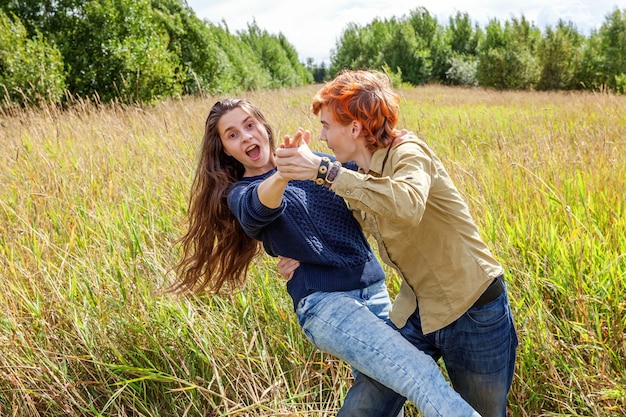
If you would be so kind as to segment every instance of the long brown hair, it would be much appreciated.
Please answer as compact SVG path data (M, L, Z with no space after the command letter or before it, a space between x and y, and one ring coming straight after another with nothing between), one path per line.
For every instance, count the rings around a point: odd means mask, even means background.
M400 98L392 89L390 79L385 73L371 70L353 70L345 69L331 81L325 84L316 94L313 99L311 109L316 116L320 113L322 106L327 105L335 120L345 125L349 124L354 120L360 121L366 134L367 148L371 151L391 145L397 135L395 128L398 122Z
M275 148L273 131L267 120L258 108L245 99L230 98L216 102L211 109L206 120L199 159L191 189L188 211L189 229L177 242L181 245L183 254L182 259L174 268L179 279L168 291L181 292L187 290L198 292L205 289L212 293L218 293L223 286L231 290L244 285L250 262L260 253L260 244L245 233L227 205L227 189L242 178L244 173L244 166L238 161L224 152L217 125L223 115L236 108L240 108L265 125L268 135L272 152Z

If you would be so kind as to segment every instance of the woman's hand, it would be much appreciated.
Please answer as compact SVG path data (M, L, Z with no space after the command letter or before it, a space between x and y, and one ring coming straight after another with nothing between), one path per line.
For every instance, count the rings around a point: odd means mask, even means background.
M287 280L291 279L295 270L300 266L300 262L294 259L285 257L279 256L279 260L277 264L277 267L280 275Z

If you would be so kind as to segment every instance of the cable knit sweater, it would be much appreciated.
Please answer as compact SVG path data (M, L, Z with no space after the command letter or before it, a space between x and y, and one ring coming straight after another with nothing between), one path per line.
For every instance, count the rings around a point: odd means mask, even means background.
M248 235L262 242L267 253L272 256L284 256L299 260L301 264L287 284L287 290L293 301L294 309L303 297L315 291L347 291L366 287L384 278L385 274L358 223L352 215L343 199L325 187L317 185L312 181L290 181L285 190L282 203L278 208L272 209L265 206L259 200L257 189L261 182L277 170L274 169L263 175L244 178L228 190L228 205Z

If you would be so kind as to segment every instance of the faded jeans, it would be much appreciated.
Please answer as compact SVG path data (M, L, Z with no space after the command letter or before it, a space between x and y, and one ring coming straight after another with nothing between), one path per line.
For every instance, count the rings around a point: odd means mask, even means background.
M390 302L384 279L364 289L342 292L316 292L309 295L299 302L296 311L300 325L309 340L319 349L345 361L358 371L357 375L365 374L381 383L385 386L407 398L427 417L480 416L452 388L433 359L416 348L388 323L388 314ZM343 415L343 407L338 416ZM401 397L400 407L404 401Z
M465 314L452 324L440 330L426 335L422 334L420 317L418 310L410 317L408 323L400 331L404 337L423 352L436 360L442 357L451 381L456 391L484 417L503 417L507 415L506 400L513 378L518 340L513 321L505 284L505 291L494 300L483 306L470 308ZM346 412L345 416L374 417L395 417L402 408L406 395L401 395L373 380L364 375L357 374L353 385L346 396L342 410Z

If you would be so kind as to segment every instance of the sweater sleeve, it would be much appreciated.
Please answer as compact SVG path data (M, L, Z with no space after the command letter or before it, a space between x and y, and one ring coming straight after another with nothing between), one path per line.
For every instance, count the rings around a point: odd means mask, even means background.
M239 183L232 187L228 192L227 201L229 208L232 212L246 233L251 237L260 240L263 231L265 227L281 215L284 210L285 204L283 200L278 208L269 208L262 204L259 198L258 191L258 187L261 182L260 180L249 183Z

